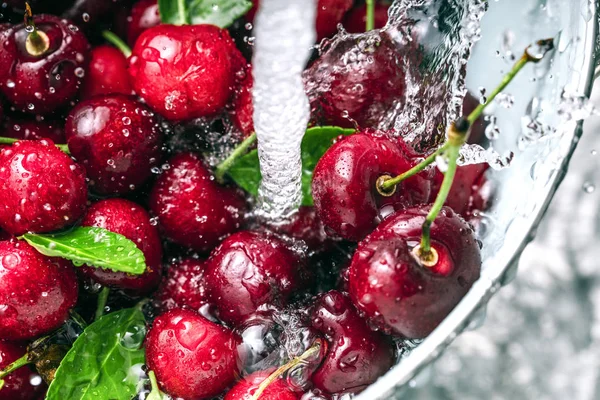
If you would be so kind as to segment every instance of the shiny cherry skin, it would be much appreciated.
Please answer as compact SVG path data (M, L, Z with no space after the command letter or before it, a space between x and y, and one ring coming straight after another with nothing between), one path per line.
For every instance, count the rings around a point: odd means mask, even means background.
M146 106L130 97L113 94L94 98L80 102L69 114L65 127L67 142L72 155L86 170L90 187L95 192L101 194L123 194L133 191L148 180L153 175L151 169L160 165L162 155L163 135L158 120Z
M156 288L161 278L162 249L157 227L152 224L148 212L139 205L129 200L114 198L99 201L91 205L81 222L81 226L99 227L122 235L134 242L144 255L147 268L142 275L133 275L122 272L115 272L99 268L83 266L77 270L82 275L104 285L128 290L137 294L146 293Z
M187 399L204 399L216 396L233 383L239 371L237 347L241 340L231 331L204 318L194 311L181 309L174 309L157 317L147 335L146 340L146 361L149 369L154 371L160 386L166 393L174 397L181 397Z
M139 0L133 6L130 15L128 18L127 31L127 38L128 44L132 47L134 46L138 38L144 31L161 23L157 0Z
M91 49L89 66L86 75L81 92L81 99L87 99L99 95L117 94L130 95L133 93L132 85L129 80L129 75L127 69L128 66L126 58L121 51L112 46L102 45Z
M470 133L468 143L480 143L484 139L485 135L485 131L488 123L485 120L483 114L472 124ZM464 96L462 111L464 116L468 116L480 103L479 99L469 92Z
M5 383L0 392L0 400L33 400L39 398L45 386L42 384L35 386L31 384L31 379L35 374L28 365L14 371L4 379ZM18 343L0 340L0 371L11 363L22 357L26 352L26 347Z
M367 9L365 4L363 4L354 8L346 14L343 24L347 32L354 33L363 33L366 29L366 11ZM389 4L385 4L379 1L375 2L374 15L374 28L377 29L383 28L387 24L388 16Z
M236 128L241 132L243 137L245 138L251 135L255 130L253 120L253 114L254 110L252 97L253 79L251 71L251 66L247 66L245 70L245 76L240 85L234 93L231 106L229 113L231 120Z
M277 308L285 307L291 295L303 287L306 280L306 271L303 261L281 240L263 233L244 231L229 236L211 254L208 260L205 278L210 300L217 308L219 318L230 325L240 325L252 314L260 309Z
M152 190L149 202L152 213L158 218L160 227L165 236L174 242L202 253L208 253L225 237L239 229L246 209L245 201L241 193L235 189L221 186L215 182L214 178L201 159L193 153L181 153L169 161L169 168L157 179Z
M49 140L39 141L20 141L0 151L0 215L0 228L13 235L20 235L26 232L41 233L55 231L75 223L84 214L87 201L87 190L84 171Z
M397 186L394 194L389 197L383 196L376 191L376 182L381 175L396 176L406 171L416 164L416 160L411 160L408 147L400 147L400 141L391 141L382 132L367 130L362 132L343 138L330 147L319 161L314 171L312 186L314 202L319 216L325 225L344 239L355 241L362 239L374 229L379 222L394 211L428 201L430 192L430 171L422 172L406 180Z
M439 259L433 267L422 266L411 253L413 247L419 244L424 221L430 206L418 206L397 213L383 223L358 246L349 269L349 292L354 303L375 324L386 331L407 338L425 338L449 314L480 276L481 260L479 245L470 226L459 216L448 207L444 207L431 227L431 245L438 253Z
M25 140L34 140L49 139L56 144L65 144L66 140L62 124L55 121L39 120L32 120L13 118L8 118L4 121L3 128L4 126L3 136Z
M304 241L310 250L315 251L322 251L331 247L335 240L335 238L327 234L325 226L319 217L315 208L311 206L301 206L289 219L269 227L269 228L278 233L284 235L300 240Z
M240 381L228 392L224 398L224 400L250 400L260 385L275 369L270 369L272 370L258 371L253 373ZM262 393L260 397L261 400L300 400L301 396L289 388L284 379L280 377L273 381Z
M22 111L35 114L48 114L65 105L75 97L84 77L89 55L89 45L86 38L76 27L66 20L50 15L40 15L34 17L35 26L48 37L49 43L48 49L40 55L33 55L27 50L26 41L29 34L24 24L16 25L0 31L0 42L4 44L0 48L0 90L12 105Z
M186 25L182 26L160 25L143 32L136 42L130 58L129 71L135 91L154 110L169 120L178 121L214 115L224 108L230 97L236 84L236 76L244 67L245 61L226 30L210 25Z
M485 193L481 193L481 188L485 185L486 181L485 173L490 166L486 163L458 166L453 183L445 203L448 206L465 218L471 215L474 210L482 210L485 206L487 199ZM445 175L436 168L435 172L430 200L430 204L434 202Z
M393 341L387 336L380 332L371 330L366 320L361 317L347 294L336 291L330 291L319 296L314 303L311 313L312 326L324 335L328 343L328 348L323 362L313 375L312 380L315 387L325 393L333 394L350 393L357 393L370 384L374 382L394 365L395 357L395 347Z
M198 311L208 303L208 290L205 278L206 261L194 258L185 258L172 263L167 270L167 274L157 292L154 296L161 311L167 311L176 308L186 308Z
M14 239L0 242L0 337L6 340L26 340L35 338L52 331L60 326L69 317L69 310L77 303L78 288L76 275L71 264L64 260L47 257L39 253L31 246L25 242Z

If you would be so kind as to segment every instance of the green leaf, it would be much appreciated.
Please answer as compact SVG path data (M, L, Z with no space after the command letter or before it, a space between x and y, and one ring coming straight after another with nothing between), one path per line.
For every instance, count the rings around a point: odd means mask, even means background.
M39 252L47 256L64 258L72 261L77 267L84 264L109 269L113 271L135 274L142 274L146 269L145 258L143 253L133 242L122 235L97 227L79 227L66 232L57 234L38 234L26 233L21 238L25 240Z
M190 24L210 24L225 28L232 24L236 19L244 15L252 6L252 2L247 0L158 0L160 17L162 22L177 25Z
M139 307L119 311L104 316L86 328L73 345L61 363L56 372L55 378L49 388L46 400L130 400L137 392L137 387L140 377L138 373L145 361L145 353L142 345L146 334L146 325L144 316Z
M313 206L311 182L314 169L318 161L332 144L335 139L341 135L348 136L355 132L353 129L346 129L338 127L326 126L309 128L306 132L301 145L302 171L302 188L303 196L302 205ZM228 171L229 176L233 179L236 184L249 193L256 197L261 178L257 149L253 150L244 156L237 159Z

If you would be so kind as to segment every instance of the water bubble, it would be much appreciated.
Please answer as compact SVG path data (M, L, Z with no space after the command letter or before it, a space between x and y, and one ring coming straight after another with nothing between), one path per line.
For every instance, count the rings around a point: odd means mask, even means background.
M582 188L584 192L590 194L594 192L596 188L595 186L596 185L591 182L586 181L582 186Z
M83 13L82 16L83 21L85 22L89 22L90 20L90 15L87 13Z

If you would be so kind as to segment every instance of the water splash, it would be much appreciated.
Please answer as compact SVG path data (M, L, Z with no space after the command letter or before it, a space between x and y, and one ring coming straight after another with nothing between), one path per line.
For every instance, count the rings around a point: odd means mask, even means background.
M316 7L315 0L263 0L256 19L255 35L256 39L253 66L254 88L253 92L254 112L254 120L258 141L258 149L262 179L258 194L259 206L258 214L268 219L279 219L292 213L301 202L301 169L300 144L309 120L310 111L302 80L302 74L316 37L314 24Z

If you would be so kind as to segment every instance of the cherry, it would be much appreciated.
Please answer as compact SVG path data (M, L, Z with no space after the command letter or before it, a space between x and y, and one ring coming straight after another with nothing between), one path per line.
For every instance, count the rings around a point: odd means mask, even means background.
M228 392L224 398L224 400L252 400L252 397L260 385L275 370L258 371L246 377L240 381ZM278 378L270 383L260 396L260 400L300 400L300 394L293 392L283 378Z
M26 232L44 233L61 229L76 222L84 214L87 200L87 191L83 169L78 166L49 140L40 141L19 141L0 152L0 207L0 227L12 235L20 235Z
M229 330L208 320L191 310L174 309L157 317L147 335L146 340L146 357L148 368L154 372L161 387L169 394L174 397L181 397L187 399L199 399L210 398L219 394L233 382L239 370L237 365L239 338Z
M317 35L317 40L319 41L326 37L330 36L337 32L337 26L342 20L347 11L351 9L353 5L353 0L319 0L317 7L316 29Z
M375 324L387 331L409 338L424 338L445 318L480 276L481 258L478 244L469 225L448 207L444 207L431 226L431 246L437 254L437 261L430 267L421 264L413 254L413 248L419 244L423 222L429 210L429 206L418 206L397 213L378 226L376 230L360 243L352 261L349 271L349 292L355 304Z
M280 308L284 307L292 294L303 286L306 280L306 271L302 260L282 241L273 236L256 232L244 231L231 235L212 252L207 262L205 281L210 298L217 308L219 318L228 324L239 325L249 316L257 310L265 310L271 307Z
M371 330L366 321L361 318L348 295L337 291L330 291L319 296L314 303L311 314L312 326L324 334L329 345L325 359L319 368L312 376L312 381L316 388L326 393L334 394L345 393L357 393L373 382L387 371L394 365L395 357L395 347L393 342L387 335Z
M167 275L163 281L155 296L160 309L164 311L170 310L176 308L189 308L198 311L208 303L208 290L205 278L206 262L195 258L185 258L171 264L167 270Z
M75 304L77 300L78 288L76 275L71 264L63 260L46 257L37 252L34 248L25 242L13 240L0 242L0 337L6 340L25 340L34 338L49 332L59 327L68 317L69 311Z
M114 47L106 45L103 45L93 48L90 54L90 62L82 90L81 96L84 100L97 95L117 94L130 95L133 93L127 70L127 61L122 52Z
M352 9L346 16L343 23L345 30L351 33L361 33L365 32L366 24L366 20L367 8L365 3ZM387 24L389 5L376 1L374 9L374 28L377 29L383 28Z
M160 165L163 135L157 119L147 107L131 98L121 95L105 95L83 101L71 110L67 119L65 131L69 148L72 154L85 168L90 181L90 187L96 192L102 194L123 194L135 190L152 176L152 168Z
M31 120L11 118L7 118L4 123L3 128L4 126L3 136L19 139L28 140L32 140L49 139L57 144L66 144L63 126L56 121L49 122L45 120Z
M325 250L331 246L335 238L327 235L324 224L319 217L315 208L310 206L301 206L289 219L281 223L275 224L269 227L275 232L304 241L310 250L317 251L321 251Z
M239 87L235 92L233 97L231 109L229 113L231 120L235 126L242 134L244 138L250 136L254 131L253 114L254 110L252 97L253 79L251 72L251 66L246 67L246 74Z
M469 136L468 143L480 143L485 136L485 131L487 123L481 115L471 126L470 134ZM462 109L463 115L469 115L481 102L473 95L469 91L465 96L463 101L463 105Z
M210 25L188 25L182 26L160 25L148 29L141 34L136 43L130 59L129 71L135 91L146 101L149 106L169 120L177 121L214 115L225 106L233 91L236 80L236 74L242 70L245 61L226 30Z
M153 214L158 217L160 226L166 237L181 245L189 247L196 251L207 253L213 249L223 238L239 229L246 207L245 201L239 191L235 189L219 186L198 156L191 153L181 153L170 160L169 167L157 180L151 192L149 203Z
M464 217L468 216L476 209L483 209L487 200L485 195L480 192L481 187L486 183L485 172L490 166L486 163L459 166L456 171L452 187L444 204L450 207L457 213ZM430 202L434 201L445 175L436 168L433 183Z
M0 30L0 40L3 44L0 48L0 90L15 107L22 111L37 114L48 114L65 105L74 98L77 93L87 66L89 45L84 35L73 25L67 21L51 15L40 15L33 18L37 30L33 33L29 33L24 23ZM41 39L41 43L33 44L31 37L35 32Z
M129 45L133 47L135 44L139 36L147 29L158 25L161 23L157 0L139 0L133 6L130 15L128 18L127 31L127 40Z
M32 370L27 365L14 371L4 378L5 384L0 391L0 400L33 400L39 397L44 385L39 385L35 386L31 383L31 379L34 374ZM26 352L26 347L20 344L8 341L0 340L0 370L4 369L11 363L22 357Z
M396 144L379 131L367 130L342 139L329 148L315 167L312 185L314 203L319 216L327 227L346 239L356 241L362 239L375 228L379 222L396 210L427 201L430 193L430 171L422 172L406 180L387 198L376 191L378 178L384 175L395 176L408 170L415 164L409 157L408 147L399 147L400 141Z
M91 205L81 223L82 226L100 227L122 235L134 242L144 255L147 267L146 271L140 275L132 275L122 272L115 272L98 268L84 266L77 270L84 276L104 285L126 289L138 293L145 293L150 291L158 285L161 275L162 248L157 228L151 223L149 214L139 205L129 200L113 198L99 201Z

